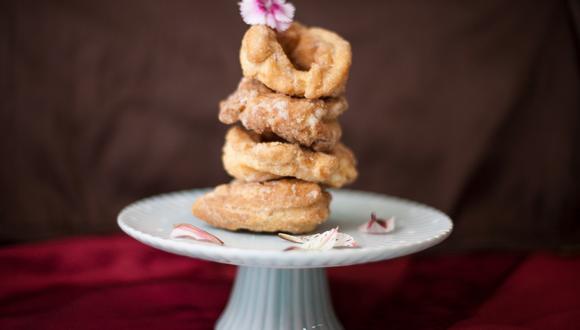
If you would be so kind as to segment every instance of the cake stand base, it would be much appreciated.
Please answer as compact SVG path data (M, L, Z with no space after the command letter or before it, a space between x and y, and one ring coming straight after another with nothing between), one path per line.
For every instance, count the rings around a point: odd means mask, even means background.
M325 271L323 268L303 269L284 269L249 267L240 266L238 271L230 298L225 310L217 322L216 329L223 330L231 330L288 329L323 329L328 330L342 329L332 307Z

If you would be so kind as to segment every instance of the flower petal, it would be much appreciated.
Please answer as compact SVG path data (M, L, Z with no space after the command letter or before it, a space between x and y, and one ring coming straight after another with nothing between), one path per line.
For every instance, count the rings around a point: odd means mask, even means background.
M298 243L304 243L305 241L305 237L308 237L306 236L296 236L283 233L278 233L278 236L283 239L287 240L291 242ZM315 235L310 235L313 236Z
M188 238L200 241L212 243L220 245L224 245L223 241L222 241L217 237L201 229L190 224L179 224L174 226L174 229L171 231L170 236L172 238Z
M244 0L239 3L240 13L244 22L250 25L265 24L266 12L265 8L260 5L259 1L253 0Z
M366 223L360 226L359 227L359 231L370 234L385 234L393 231L396 225L394 216L386 219L377 218L375 212L371 213L371 214L371 219Z
M284 250L294 250L298 249L309 250L328 250L334 248L359 247L353 237L347 234L339 232L337 227L325 232L312 235L297 236L281 233L277 234L281 238L296 243L302 244L302 247L291 247Z
M284 1L279 1L279 6L280 10L276 11L277 13L281 13L285 18L289 20L288 22L291 22L295 14L295 6L291 3L287 3Z
M302 248L306 250L329 250L334 247L337 240L338 232L338 227L337 227L317 235L304 243L303 242Z
M357 242L356 242L352 236L345 233L338 233L337 240L334 247L346 247L353 248L360 247Z

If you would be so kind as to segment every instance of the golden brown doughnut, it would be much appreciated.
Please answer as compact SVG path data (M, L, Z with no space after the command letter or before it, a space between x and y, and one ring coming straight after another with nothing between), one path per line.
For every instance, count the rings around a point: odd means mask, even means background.
M293 177L338 188L355 180L357 176L356 161L352 152L339 142L330 153L316 152L299 146L299 145L281 142L265 142L256 134L239 127L232 127L227 133L222 158L224 167L228 173L237 179L245 181L262 181L285 177Z
M272 133L291 143L298 143L318 151L328 151L333 149L335 145L340 139L342 132L339 124L336 118L347 109L348 105L344 97L311 100L303 98L296 98L274 92L255 79L243 78L240 82L236 91L220 104L219 120L226 124L232 124L239 120L244 127L259 134Z
M234 181L229 184L220 185L210 192L198 198L194 203L192 209L193 215L213 226L230 230L238 230L242 229L260 232L275 232L304 233L314 230L316 226L328 219L331 196L317 184L294 179L284 179L265 182L249 182Z
M257 79L270 88L280 93L312 99L331 96L340 96L344 91L352 59L351 48L349 43L335 33L321 28L309 28L294 22L287 31L278 33L264 25L255 25L249 28L243 38L240 53L240 60L244 76Z

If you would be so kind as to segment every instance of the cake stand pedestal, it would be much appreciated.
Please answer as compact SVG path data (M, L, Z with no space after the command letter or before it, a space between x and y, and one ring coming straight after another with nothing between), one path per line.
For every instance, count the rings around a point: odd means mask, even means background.
M343 329L334 313L328 288L325 271L323 268L308 269L282 269L251 267L239 267L232 294L225 310L218 321L216 329Z
M332 191L331 218L316 231L320 232L339 226L341 231L353 236L361 247L352 249L336 249L325 251L283 251L288 247L294 245L273 235L244 232L232 232L213 228L191 215L190 210L193 201L208 190L203 189L166 194L141 200L126 207L118 216L118 223L122 230L144 244L175 254L239 266L233 289L228 303L216 325L216 329L225 330L294 329L343 329L333 310L324 268L359 264L395 258L417 252L439 243L449 235L453 226L451 220L443 213L424 205L392 197L370 193L344 190ZM218 236L225 244L221 246L184 239L177 240L169 238L173 225L181 223L190 223ZM368 220L371 212L375 212L382 217L394 216L397 220L397 230L385 235L371 235L359 232L357 227Z

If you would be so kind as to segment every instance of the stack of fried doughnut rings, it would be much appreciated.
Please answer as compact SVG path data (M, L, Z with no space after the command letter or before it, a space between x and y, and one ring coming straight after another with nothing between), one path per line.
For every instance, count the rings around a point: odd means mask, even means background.
M339 188L354 181L357 177L356 160L350 149L340 143L341 129L337 119L348 107L344 92L352 59L350 44L335 33L319 28L310 28L294 22L285 32L277 32L264 25L253 25L244 35L240 52L240 60L244 75L236 91L220 103L219 121L226 124L241 123L229 129L223 149L223 162L225 170L236 179L228 184L221 185L196 200L193 206L193 214L213 226L230 230L247 230L259 232L276 232L305 233L313 230L328 218L331 197L324 187Z

